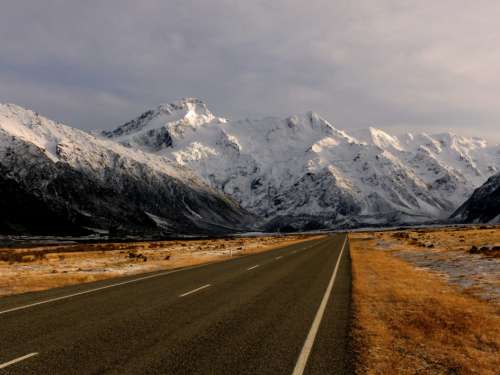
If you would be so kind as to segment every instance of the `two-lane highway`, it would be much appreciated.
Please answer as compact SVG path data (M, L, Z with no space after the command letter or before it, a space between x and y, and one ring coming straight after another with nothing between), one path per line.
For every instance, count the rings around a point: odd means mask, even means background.
M340 374L352 372L352 358L348 350L350 310L351 271L347 235L339 234L223 262L170 271L61 288L0 299L0 374L274 374Z

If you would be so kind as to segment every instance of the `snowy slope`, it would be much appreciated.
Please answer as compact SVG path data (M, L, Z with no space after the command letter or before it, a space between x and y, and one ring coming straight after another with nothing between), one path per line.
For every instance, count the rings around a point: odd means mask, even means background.
M28 232L41 228L45 231L56 231L63 227L70 231L80 231L87 228L127 233L165 234L170 233L195 233L232 230L239 227L248 228L248 224L253 218L234 201L210 188L188 170L161 156L122 146L118 143L103 139L45 118L32 111L10 104L0 105L0 195L5 198L0 202L0 230L7 232L11 231ZM37 223L36 218L52 217L53 223L42 221ZM9 195L18 197L16 202L6 199Z
M313 112L283 118L271 117L260 119L228 120L212 114L204 103L198 99L186 98L148 111L124 125L96 136L47 119L29 110L10 104L0 105L0 195L13 198L0 200L0 232L61 231L74 232L90 228L118 233L191 233L228 231L251 228L257 216L268 229L314 229L322 227L410 223L447 218L485 181L500 170L500 148L489 146L484 140L447 134L409 134L397 137L375 128L351 132L341 130Z
M164 157L192 170L214 188L233 197L245 208L266 219L271 228L288 227L318 227L334 225L355 225L361 223L382 223L415 222L447 217L482 183L500 168L500 156L498 148L488 147L484 140L465 138L449 134L433 135L420 134L394 137L378 129L372 128L350 134L337 128L313 112L284 118L245 119L235 121L217 117L199 99L187 98L148 111L124 125L112 131L103 132L103 137L116 141L128 147Z
M363 137L369 144L373 144L391 153L400 160L420 178L432 191L443 199L449 199L456 207L465 201L475 189L486 181L488 177L500 170L500 148L496 146L489 146L484 139L476 138L468 138L448 133L432 135L423 133L415 135L407 134L399 138L391 136L378 129L371 128L366 132L371 135Z

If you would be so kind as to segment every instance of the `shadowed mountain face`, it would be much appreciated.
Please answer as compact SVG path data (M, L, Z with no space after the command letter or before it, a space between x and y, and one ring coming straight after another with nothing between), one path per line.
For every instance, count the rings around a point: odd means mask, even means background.
M111 131L106 131L97 136L52 121L15 105L0 105L0 193L3 199L0 203L0 233L100 233L146 235L211 234L260 229L286 231L369 225L407 224L446 219L480 185L500 168L500 153L498 147L489 147L483 139L461 137L450 134L393 136L374 128L347 134L313 112L284 118L251 119L232 121L215 116L199 99L188 98L169 104L164 104Z
M491 223L495 224L500 223L500 174L497 174L489 179L484 185L477 189L467 201L452 215L452 219L460 222L473 223Z
M112 142L106 142L86 133L49 120L16 106L6 105L0 107L0 193L3 198L0 204L0 231L4 233L55 234L109 233L113 235L133 234L153 236L179 234L224 233L252 229L253 216L244 210L233 200L211 189L188 171L158 157L129 150Z
M164 157L190 169L213 188L235 199L245 208L259 217L264 226L271 230L282 229L290 230L325 227L414 223L445 219L462 203L490 176L500 169L500 156L498 147L489 147L484 140L447 134L430 135L422 134L395 137L374 128L349 133L338 129L317 114L311 112L286 118L249 119L234 121L218 117L210 112L205 104L197 99L187 98L174 103L162 105L146 112L116 129L102 133L103 137L117 142L129 148Z

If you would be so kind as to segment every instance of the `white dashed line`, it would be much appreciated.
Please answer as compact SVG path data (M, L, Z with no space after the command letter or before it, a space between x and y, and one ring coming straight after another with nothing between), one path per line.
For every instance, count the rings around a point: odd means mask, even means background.
M254 269L260 266L261 265L257 265L253 266L247 269L247 271L253 270Z
M278 260L282 258L283 258L283 256L279 256L274 258L276 259L274 260Z
M141 277L134 279L116 283L110 284L100 287L94 288L71 294L44 300L26 305L16 307L1 311L0 310L0 315L7 313L25 309L45 304L67 299L74 297L96 292L119 286L133 283L148 279L160 277L179 272L190 270L207 266L210 266L210 264L201 264L199 265L193 266L174 270ZM259 265L247 269L250 270L259 266ZM294 254L297 252L296 250L291 253Z
M104 286L83 291L72 294L54 298L45 300L22 306L12 308L4 311L0 311L0 315L3 314L32 307L66 299L73 297L87 294L119 286L137 282L148 279L160 277L171 274L184 271L202 267L208 264L203 264L194 266L160 273L137 278Z
M205 285L200 287L193 290L187 292L180 295L178 296L180 297L184 297L191 294L201 290L207 288L211 286L211 284L207 284Z
M3 369L14 364L22 361L37 355L39 354L35 352L23 356L2 364L0 364L0 369Z

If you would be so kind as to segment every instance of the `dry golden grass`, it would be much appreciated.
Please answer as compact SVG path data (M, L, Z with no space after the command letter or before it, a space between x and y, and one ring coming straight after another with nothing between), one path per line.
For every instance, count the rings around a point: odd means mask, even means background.
M305 236L268 236L265 237L231 238L207 240L141 242L129 243L80 244L49 246L43 246L32 248L0 249L0 296L47 289L67 285L100 280L121 276L188 266L228 259L232 249L233 257L270 250L274 248L312 239L319 237Z
M378 249L380 236L392 235L389 233L359 233L351 235L351 250L353 265L353 298L355 317L353 335L358 357L357 374L498 374L500 367L500 317L497 305L483 301L461 292L456 288L448 284L439 276L425 270L418 269L402 260L392 256L390 252Z
M452 251L469 252L472 247L483 248L489 248L482 251L485 255L496 257L500 256L500 226L481 226L479 227L464 227L466 228L455 227L428 229L414 229L391 231L378 232L373 234L379 239L394 246L404 247L406 249L430 248L445 251Z
M490 226L479 226L481 227L417 229L378 232L373 234L377 240L377 247L390 252L419 267L429 269L441 275L451 283L461 287L464 292L500 305L500 227Z

